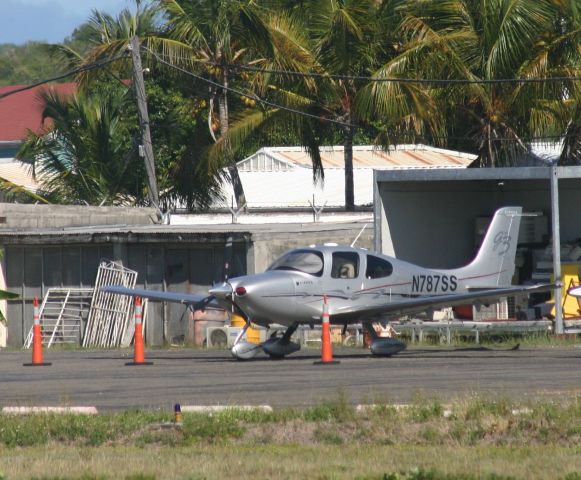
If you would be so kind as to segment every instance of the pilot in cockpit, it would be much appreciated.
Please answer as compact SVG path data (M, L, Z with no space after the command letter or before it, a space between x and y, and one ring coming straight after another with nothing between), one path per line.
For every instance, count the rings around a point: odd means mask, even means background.
M339 278L346 279L350 279L355 278L355 269L354 265L350 262L346 262L340 267L339 272Z

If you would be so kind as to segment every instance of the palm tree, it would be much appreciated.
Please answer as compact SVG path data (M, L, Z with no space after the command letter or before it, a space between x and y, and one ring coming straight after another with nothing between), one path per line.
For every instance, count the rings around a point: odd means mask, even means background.
M46 50L57 60L68 69L85 67L104 60L108 60L119 57L117 61L109 65L104 69L86 71L78 75L76 79L83 88L90 83L102 78L117 80L131 78L131 57L126 55L129 42L136 35L144 44L149 45L159 34L161 23L159 12L148 3L141 0L135 0L137 10L124 9L115 17L97 10L93 10L88 20L80 29L82 33L81 51L74 48L75 42L71 44L54 44L45 46Z
M126 140L132 136L121 123L121 116L127 106L126 93L118 89L91 95L76 94L71 98L63 97L51 90L44 90L39 95L44 106L42 114L43 121L50 120L50 125L40 134L30 132L17 156L32 165L34 173L45 190L52 193L60 203L87 203L93 205L143 205L145 198L142 168L134 145Z
M581 53L577 47L581 42L581 9L578 2L557 2L556 6L561 10L553 22L554 28L545 40L547 57L551 58L553 75L564 77L578 77L581 72ZM578 82L565 80L557 83L558 88L562 88L562 95L551 103L556 107L550 110L555 112L556 119L553 128L548 131L558 137L564 137L562 144L562 149L558 163L562 165L581 165L581 90Z
M89 20L83 27L84 51L80 52L68 45L50 45L46 47L51 55L70 68L79 68L88 67L76 76L76 80L82 90L88 90L95 82L112 79L116 82L124 83L124 79L131 78L131 58L128 54L128 45L131 38L141 35L145 37L155 34L159 18L156 10L152 8L146 3L142 9L142 0L135 0L136 8L135 14L126 8L116 17L94 10ZM147 172L150 188L150 203L157 204L157 180L154 168L147 168ZM105 68L94 69L90 67L100 62L104 64Z
M396 142L397 127L412 125L420 129L426 121L428 109L422 106L433 103L424 90L411 87L403 89L403 94L375 98L374 83L356 77L365 77L380 67L381 62L398 54L398 30L402 0L388 2L381 7L376 1L334 0L304 0L299 7L271 15L269 25L276 55L262 63L266 70L296 71L299 75L257 73L256 77L264 82L254 81L255 92L282 107L255 111L253 115L247 115L235 123L236 135L231 135L239 142L254 128L268 129L283 125L307 148L313 161L315 175L322 174L318 147L327 142L335 142L338 136L344 147L345 173L345 210L354 210L353 160L352 155L355 134L364 130L376 131L376 142L382 146ZM284 110L289 108L321 118L318 122Z
M512 165L529 149L529 142L537 136L551 131L559 118L556 109L571 86L564 82L540 83L494 83L499 79L549 78L561 75L579 60L563 62L564 56L553 54L566 39L555 31L563 19L562 2L551 0L430 0L423 2L409 2L402 28L405 45L402 53L385 64L375 75L382 79L397 77L405 73L425 79L443 79L467 81L461 84L430 85L429 90L446 120L446 136L435 141L457 140L456 144L470 148L478 154L479 165L488 167ZM372 95L378 103L389 94L388 90L402 87L389 83L377 83ZM572 41L570 31L567 40Z
M360 75L368 71L374 60L376 42L374 36L377 5L373 0L356 1L306 0L299 5L281 10L280 2L271 2L268 26L273 47L273 56L265 56L260 65L265 71L252 74L248 86L249 90L272 104L266 107L261 106L237 118L229 138L230 145L238 147L250 135L262 130L282 129L302 144L310 154L314 169L314 179L324 177L318 148L325 143L336 141L338 124L345 153L345 204L347 210L354 210L352 150L353 140L357 125L363 119L356 116L353 105L359 86L356 81L335 79L329 75ZM286 70L300 74L271 73ZM318 79L311 76L312 72L319 74Z
M219 193L220 170L208 164L205 145L209 145L210 137L201 130L201 107L203 103L197 95L192 97L190 88L173 71L166 71L164 76L157 74L163 66L159 64L159 69L146 78L146 88L149 106L157 173L155 180L161 191L160 207L164 209L185 208L189 210L206 209ZM76 77L82 90L87 91L96 85L117 84L127 87L126 78L131 78L132 64L129 56L123 55L131 38L138 36L142 45L150 52L157 48L163 52L167 43L176 43L161 36L162 16L157 8L150 2L135 0L136 6L135 12L125 8L116 18L95 10L86 24L82 26L83 52L78 52L67 45L49 45L50 53L72 68L87 66L94 63L119 58L104 69L90 70ZM133 112L134 108L129 103L128 110ZM126 115L124 119L136 117ZM144 59L149 59L146 53Z
M227 141L231 115L228 99L228 92L231 82L232 66L238 64L249 64L256 60L254 54L271 52L270 36L266 23L259 13L260 9L254 0L215 0L210 2L202 0L157 0L157 4L166 13L165 38L157 38L153 43L153 48L164 55L173 65L187 68L210 77L214 83L209 89L209 109L208 118L209 130L217 143L214 131L218 129L225 145L220 150L223 160L227 165L239 207L245 206L246 202L232 149ZM216 100L218 104L218 116L214 112Z
M309 2L308 9L311 18L309 23L316 61L327 75L364 76L374 67L378 51L376 19L378 11L376 2L372 0L347 0L341 1L326 0ZM325 104L331 118L342 123L341 134L344 151L345 177L345 210L350 211L355 209L353 174L353 141L357 123L365 122L365 118L357 114L353 107L361 85L355 79L331 79L329 87L321 91L320 103Z

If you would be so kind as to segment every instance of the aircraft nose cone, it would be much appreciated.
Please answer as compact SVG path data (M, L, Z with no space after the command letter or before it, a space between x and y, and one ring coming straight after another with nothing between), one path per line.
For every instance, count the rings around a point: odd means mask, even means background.
M219 299L230 298L232 294L233 290L231 285L227 282L223 282L223 283L210 289L209 293Z
M294 314L296 307L294 277L287 272L274 272L268 271L263 273L234 278L230 280L232 290L230 292L232 301L248 316L255 319L276 319L276 321L284 320L289 315Z

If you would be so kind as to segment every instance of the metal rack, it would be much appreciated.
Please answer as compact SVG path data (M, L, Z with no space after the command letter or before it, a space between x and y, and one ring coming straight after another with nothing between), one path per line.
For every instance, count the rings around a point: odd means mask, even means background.
M82 347L109 347L120 346L126 331L130 325L133 311L133 298L128 296L115 294L101 291L101 286L118 285L134 289L137 278L137 272L126 268L119 262L102 262L99 267L96 280Z
M45 295L39 310L39 314L42 327L42 343L49 348L55 344L79 344L81 336L83 322L87 317L93 294L93 289L73 288L50 288ZM24 348L30 348L33 336L32 326L24 343Z

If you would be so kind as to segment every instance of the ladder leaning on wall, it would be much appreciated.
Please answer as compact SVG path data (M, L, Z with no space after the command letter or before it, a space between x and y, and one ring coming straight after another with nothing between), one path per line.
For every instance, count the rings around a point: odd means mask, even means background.
M38 312L43 334L43 344L49 348L55 344L80 344L84 347L108 347L129 346L133 336L133 298L125 296L102 292L100 287L112 285L121 285L131 288L135 286L138 272L125 268L120 262L104 261L99 265L94 288L48 288ZM24 343L24 348L30 348L33 335L32 326ZM144 315L147 310L147 301L143 305ZM145 328L145 314L143 318Z
M46 293L40 306L39 312L42 328L42 343L48 348L55 344L78 344L81 338L82 322L86 320L94 289L78 288L49 288ZM31 327L24 344L24 348L30 348L33 336Z

